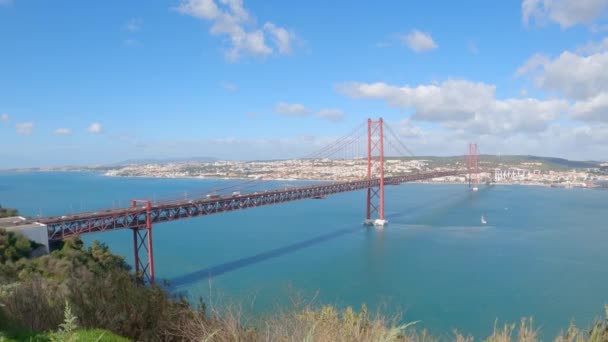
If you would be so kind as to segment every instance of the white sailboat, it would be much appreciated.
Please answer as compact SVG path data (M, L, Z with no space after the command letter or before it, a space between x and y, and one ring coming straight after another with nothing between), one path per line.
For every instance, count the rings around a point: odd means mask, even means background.
M481 218L481 222L482 224L486 224L487 222L482 214Z

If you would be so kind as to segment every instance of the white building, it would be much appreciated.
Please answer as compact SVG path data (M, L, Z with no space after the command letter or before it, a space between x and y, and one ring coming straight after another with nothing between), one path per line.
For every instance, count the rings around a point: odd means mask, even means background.
M43 224L36 222L24 224L27 220L23 217L19 216L15 216L17 217L0 218L0 228L1 228L9 232L13 232L21 234L29 239L40 244L44 246L45 253L49 253L49 246L47 226Z

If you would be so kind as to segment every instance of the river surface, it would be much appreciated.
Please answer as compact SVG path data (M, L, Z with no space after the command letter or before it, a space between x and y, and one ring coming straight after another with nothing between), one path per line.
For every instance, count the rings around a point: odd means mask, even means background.
M380 308L389 313L400 312L404 321L420 321L419 327L427 328L435 335L448 336L454 328L481 337L490 333L495 320L517 322L522 316L532 316L546 340L573 321L583 327L604 313L604 305L608 300L608 192L599 190L511 186L481 187L478 193L469 193L464 185L406 184L386 187L387 218L391 222L383 231L363 227L365 196L363 191L335 195L323 200L307 200L155 225L154 230L154 247L157 276L173 282L175 290L196 298L201 295L208 301L224 302L220 298L241 303L245 311L264 313L290 305L292 299L300 295L315 302L357 307L364 303L373 310ZM124 206L133 198L183 197L234 184L228 180L116 178L84 173L0 173L0 205L18 208L24 215L60 215L70 212ZM123 255L132 264L132 232L123 230L93 234L85 237L87 242L97 239L108 244L113 252ZM256 189L291 186L303 183L275 182ZM480 219L483 214L487 222L484 226Z

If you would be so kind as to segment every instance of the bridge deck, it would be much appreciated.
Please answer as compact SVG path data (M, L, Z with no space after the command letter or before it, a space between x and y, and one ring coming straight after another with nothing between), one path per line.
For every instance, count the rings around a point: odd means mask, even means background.
M225 196L217 198L209 198L159 203L153 203L150 212L152 223L159 223L188 218L275 204L365 189L379 185L381 179L340 182L270 191L249 193L232 196ZM145 227L147 210L144 205L130 208L111 209L53 217L43 218L37 221L48 225L49 241L56 241L74 235L120 229ZM435 178L458 175L467 172L463 170L438 171L410 174L401 176L385 177L385 184L398 184Z

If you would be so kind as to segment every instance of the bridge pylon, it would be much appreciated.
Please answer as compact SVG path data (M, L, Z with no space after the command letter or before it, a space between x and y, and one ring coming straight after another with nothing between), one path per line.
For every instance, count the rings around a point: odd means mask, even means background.
M145 222L142 224L132 228L133 233L135 274L143 279L143 281L153 285L155 284L154 261L153 248L152 229L151 206L151 202L147 200L132 200L132 207L136 207L139 205L144 204L145 211ZM136 220L141 221L138 216Z
M366 219L364 223L367 225L372 225L378 227L382 227L388 223L384 215L385 198L384 193L384 124L383 119L373 120L368 118L367 141L367 179L369 183L367 190L366 213ZM372 183L372 173L378 172L379 182L377 186ZM376 218L371 217L376 216Z
M468 180L469 188L473 191L477 191L479 184L479 179L478 156L478 152L477 143L470 143L468 153L467 160L468 176Z

